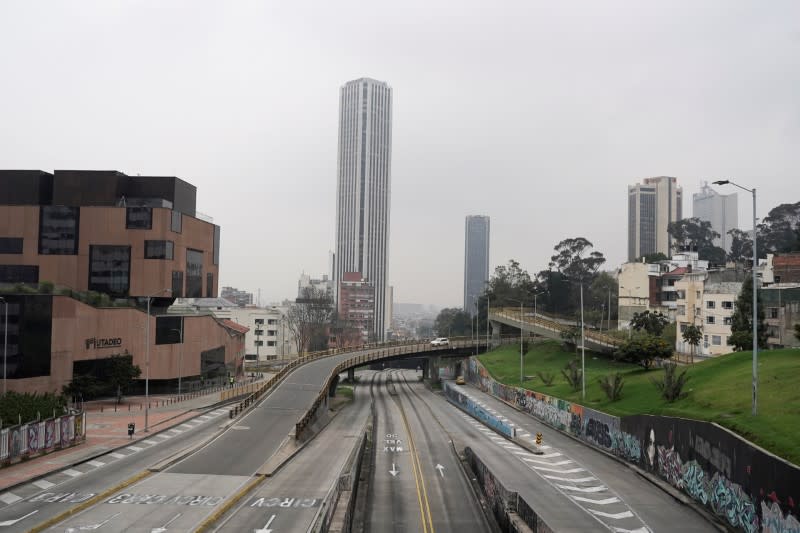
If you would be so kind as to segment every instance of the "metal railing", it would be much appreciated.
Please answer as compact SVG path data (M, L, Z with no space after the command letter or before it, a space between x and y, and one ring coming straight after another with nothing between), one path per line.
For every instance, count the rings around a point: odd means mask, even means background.
M521 314L519 308L500 308L490 309L489 315L491 320L492 315L512 320L522 325L524 324L533 325L559 334L571 330L573 326L567 326L551 319L538 313L534 316L527 310L523 309ZM584 330L584 335L586 339L597 344L610 348L615 348L622 344L622 341L612 336L588 330Z

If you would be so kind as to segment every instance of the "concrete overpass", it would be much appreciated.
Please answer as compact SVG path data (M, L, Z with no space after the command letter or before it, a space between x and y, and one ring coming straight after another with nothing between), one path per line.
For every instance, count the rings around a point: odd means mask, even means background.
M533 309L515 308L490 308L489 319L492 324L492 329L494 333L493 344L497 344L500 334L500 324L504 324L533 334L557 340L563 340L561 334L574 328L558 322L540 313L534 314ZM584 334L586 348L597 352L610 353L616 350L622 341L609 335L599 333L594 331L586 330ZM580 338L576 342L580 346Z

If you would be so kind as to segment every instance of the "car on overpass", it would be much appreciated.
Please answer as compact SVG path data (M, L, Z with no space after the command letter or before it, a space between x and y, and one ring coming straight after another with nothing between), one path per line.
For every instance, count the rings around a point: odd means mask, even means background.
M436 338L431 341L431 346L448 346L449 344L449 339L444 337L439 337L441 338Z

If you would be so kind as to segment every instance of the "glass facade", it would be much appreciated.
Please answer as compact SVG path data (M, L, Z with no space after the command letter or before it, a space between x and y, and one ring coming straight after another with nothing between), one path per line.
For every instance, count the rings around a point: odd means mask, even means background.
M144 255L145 259L161 259L172 260L174 257L174 245L173 241L161 240L145 240L145 250Z
M76 207L56 206L41 206L40 211L39 238L39 254L46 255L74 255L78 254L79 234L79 221L80 209Z
M52 297L48 295L8 295L3 297L8 301L8 317L6 373L8 379L18 379L45 376L50 374L52 323ZM0 305L3 314L0 323L0 340L5 333L5 305Z
M155 345L172 344L178 344L181 340L183 320L181 316L158 316L156 319L156 328Z
M182 233L182 212L174 210L171 213L171 231L178 233Z
M0 283L38 283L39 279L39 269L38 265L0 265Z
M152 229L152 207L135 206L133 207L127 207L126 211L126 229Z
M172 297L179 298L183 297L183 287L184 277L182 271L172 271L172 280L171 293Z
M213 265L219 265L220 242L220 238L221 228L218 226L214 226L213 247Z
M224 345L213 349L207 350L201 352L201 375L206 378L211 378L219 376L224 376L228 373L225 364L225 350Z
M0 237L0 254L23 254L23 239L14 237Z
M130 280L130 246L98 245L90 245L89 289L115 296L128 296Z
M207 273L206 278L206 296L207 298L211 298L215 297L215 295L213 289L213 273Z
M203 267L203 252L198 250L191 249L187 249L186 256L186 292L185 297L190 298L198 298L203 297L203 293L202 289L203 281L202 271Z

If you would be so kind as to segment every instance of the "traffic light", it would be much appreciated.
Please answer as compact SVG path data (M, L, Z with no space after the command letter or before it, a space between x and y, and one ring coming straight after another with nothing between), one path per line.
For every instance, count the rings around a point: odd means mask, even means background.
M542 444L542 433L538 432L536 435L536 437L535 442L537 446L541 446Z

